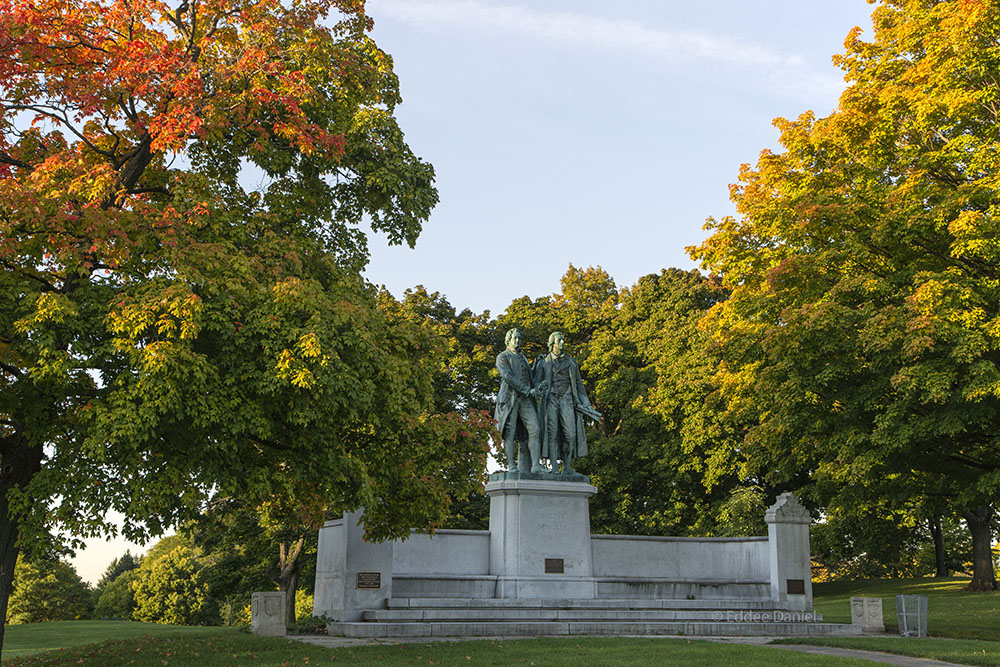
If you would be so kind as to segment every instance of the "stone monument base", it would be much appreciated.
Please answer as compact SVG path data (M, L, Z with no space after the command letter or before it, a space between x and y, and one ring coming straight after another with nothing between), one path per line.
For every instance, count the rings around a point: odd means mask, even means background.
M413 532L408 539L374 544L364 540L362 515L354 512L326 523L320 533L313 615L330 617L329 634L362 637L612 634L763 635L775 636L861 634L860 626L824 623L812 610L812 589L809 567L809 513L791 494L783 494L766 514L767 537L695 538L590 534L589 499L597 490L585 476L510 472L492 475L486 487L491 509L489 531L441 530L429 535Z
M598 490L587 481L565 481L559 478L567 476L500 473L491 477L484 490L490 499L490 574L498 576L496 597L511 598L596 598L596 585L593 575L590 540L589 498Z

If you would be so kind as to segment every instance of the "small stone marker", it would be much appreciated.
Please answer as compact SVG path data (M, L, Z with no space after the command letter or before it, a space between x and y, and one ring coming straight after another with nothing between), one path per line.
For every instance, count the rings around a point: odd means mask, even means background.
M251 630L254 635L263 636L285 636L286 632L285 617L285 594L281 592L253 592L251 600Z
M883 617L882 599L869 597L852 597L850 602L851 604L851 619L852 625L861 626L862 632L869 633L883 633L885 629Z

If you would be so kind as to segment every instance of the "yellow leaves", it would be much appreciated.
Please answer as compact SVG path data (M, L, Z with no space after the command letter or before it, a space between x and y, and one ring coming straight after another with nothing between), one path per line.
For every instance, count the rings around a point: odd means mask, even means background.
M310 389L315 385L316 379L312 368L324 368L328 366L330 359L329 355L323 353L318 336L314 333L308 333L299 337L294 350L284 349L279 353L277 363L275 368L278 379L288 382L297 387L304 389Z
M32 338L38 346L33 364L30 370L33 377L65 378L72 368L72 362L65 346L60 344L56 332L67 328L67 321L79 315L77 305L66 295L49 292L42 292L35 301L35 309L25 317L15 322L14 326L17 331Z
M41 325L62 323L69 317L75 316L77 312L76 304L66 296L53 292L42 292L35 302L35 311L25 318L16 322L15 326L19 332L28 332Z
M109 164L94 160L92 155L86 154L78 144L69 150L51 155L39 164L30 175L29 183L47 199L61 201L70 199L88 202L100 202L114 191L117 181L117 174Z
M957 258L976 258L996 263L1000 258L1000 226L995 217L985 212L973 210L961 211L948 225L948 231L954 238L951 248L951 255Z
M144 298L125 300L109 313L109 324L114 337L115 348L121 351L138 350L145 360L154 360L170 349L169 342L194 339L200 329L203 304L201 299L181 286L169 286Z

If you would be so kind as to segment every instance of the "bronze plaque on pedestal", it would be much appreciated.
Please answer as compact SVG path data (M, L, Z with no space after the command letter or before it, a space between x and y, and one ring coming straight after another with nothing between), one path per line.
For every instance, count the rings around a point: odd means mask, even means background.
M786 579L786 592L789 594L798 594L805 595L805 582L801 579Z
M377 571L372 572L368 571L357 571L356 586L357 589L381 589L381 573Z
M555 573L560 574L564 573L564 559L560 558L544 558L544 573Z

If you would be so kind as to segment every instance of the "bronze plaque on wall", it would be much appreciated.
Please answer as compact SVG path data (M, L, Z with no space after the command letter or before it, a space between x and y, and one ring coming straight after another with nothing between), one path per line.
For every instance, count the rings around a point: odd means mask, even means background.
M789 594L805 594L805 582L801 579L786 579L786 592Z
M357 571L356 588L359 589L381 589L381 573L377 571L372 572L368 571Z
M564 559L560 558L544 558L544 573L556 573L560 574L564 573Z

